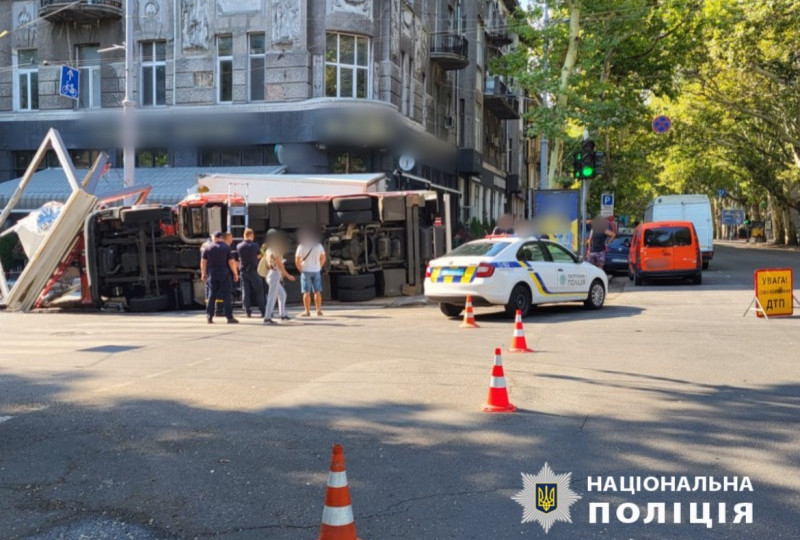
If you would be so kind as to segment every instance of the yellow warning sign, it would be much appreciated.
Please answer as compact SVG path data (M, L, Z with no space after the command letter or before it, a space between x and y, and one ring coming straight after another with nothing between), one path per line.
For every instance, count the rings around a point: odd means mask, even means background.
M793 315L793 272L791 268L778 268L774 269L759 269L754 272L755 294L761 309L756 312L758 317L789 316Z

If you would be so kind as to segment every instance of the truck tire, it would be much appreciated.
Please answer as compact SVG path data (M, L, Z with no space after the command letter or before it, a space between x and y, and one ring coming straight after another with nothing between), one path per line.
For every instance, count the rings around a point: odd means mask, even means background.
M374 222L372 210L360 210L358 211L338 211L334 212L334 224L340 225L343 224L354 224L358 225L363 224L368 224Z
M354 289L341 289L337 291L337 299L342 302L362 302L374 299L376 296L376 289L373 287L370 288Z
M332 206L335 211L339 212L372 211L372 201L370 197L346 197L344 198L337 198L332 201Z
M459 305L444 303L440 303L439 306L441 312L446 316L450 318L458 318L463 310L463 307Z
M144 313L163 311L169 309L170 300L168 295L161 295L159 296L139 297L131 298L127 301L129 311L133 312Z
M159 205L154 207L150 206L138 208L136 207L122 210L121 213L120 218L123 224L129 225L134 224L140 224L152 221L159 221L162 217L164 212L162 207Z
M364 274L351 275L349 274L339 274L336 281L338 290L356 290L368 288L374 288L376 284L375 273L366 273Z

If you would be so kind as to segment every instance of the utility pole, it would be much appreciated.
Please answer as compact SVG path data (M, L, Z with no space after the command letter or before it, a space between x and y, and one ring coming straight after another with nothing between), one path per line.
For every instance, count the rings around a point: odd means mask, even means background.
M133 0L125 0L125 95L122 103L123 107L122 135L123 149L123 186L126 188L135 186L134 170L135 166L135 126L133 117L136 104L132 99L133 83L134 51L135 43L133 25L133 10L134 4Z
M540 138L540 189L548 189L547 179L548 173L548 141L547 136L543 133ZM549 14L549 7L548 0L544 0L543 19L543 27L546 31L550 21ZM546 40L544 44L543 66L545 71L548 69L548 58L549 40ZM548 92L544 92L542 97L544 107L548 109L550 105Z
M587 202L589 191L589 184L591 180L588 178L581 178L581 216L579 236L580 240L579 253L579 258L582 262L585 256L586 246L586 232L587 210ZM589 139L589 129L584 129L583 140L585 141Z

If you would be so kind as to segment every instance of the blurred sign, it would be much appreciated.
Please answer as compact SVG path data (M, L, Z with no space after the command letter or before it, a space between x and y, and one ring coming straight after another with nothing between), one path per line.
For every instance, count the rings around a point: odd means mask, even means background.
M579 240L578 229L580 192L576 190L536 190L534 194L534 226L537 234L546 234L553 240L577 253Z
M62 96L75 100L79 100L80 71L65 65L61 65L61 71L59 93Z
M758 269L754 272L755 290L755 296L760 308L756 310L758 317L789 316L793 314L794 297L793 292L793 272L791 268L776 268L772 269Z
M613 216L614 212L614 194L610 193L603 193L601 196L601 216L606 217Z
M745 211L742 209L722 209L721 223L722 225L733 226L737 226L743 224L745 219Z

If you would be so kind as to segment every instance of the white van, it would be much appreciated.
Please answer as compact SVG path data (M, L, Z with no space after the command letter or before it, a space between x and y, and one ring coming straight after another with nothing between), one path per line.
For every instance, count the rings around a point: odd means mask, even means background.
M694 225L699 242L703 260L702 268L707 269L714 253L713 242L714 235L711 205L707 196L700 194L692 194L690 195L671 195L658 197L647 206L645 213L644 222L663 221L690 221Z

